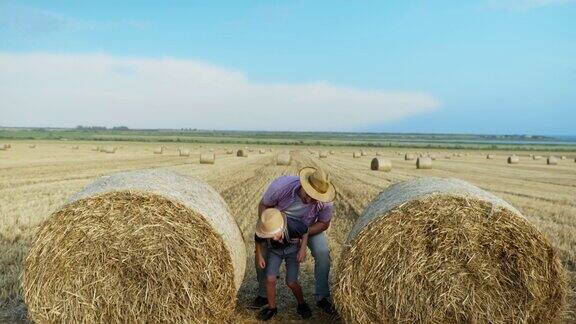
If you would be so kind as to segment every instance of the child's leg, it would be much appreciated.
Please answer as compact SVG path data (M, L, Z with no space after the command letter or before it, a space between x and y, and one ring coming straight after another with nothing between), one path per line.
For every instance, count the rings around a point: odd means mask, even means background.
M266 271L266 293L268 301L268 308L276 308L276 280L282 260L282 257L277 254L271 249L268 254L267 260Z
M297 261L297 253L291 253L285 257L286 269L286 282L287 286L291 289L299 305L305 302L304 301L302 289L298 281L299 265Z

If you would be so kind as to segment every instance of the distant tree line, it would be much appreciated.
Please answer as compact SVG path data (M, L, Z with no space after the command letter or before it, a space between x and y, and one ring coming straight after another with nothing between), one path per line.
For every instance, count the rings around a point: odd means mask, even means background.
M78 125L80 126L76 126L76 130L86 131L103 130L108 130L108 128L104 126L88 126ZM130 129L126 126L115 126L109 129L113 130L128 130Z

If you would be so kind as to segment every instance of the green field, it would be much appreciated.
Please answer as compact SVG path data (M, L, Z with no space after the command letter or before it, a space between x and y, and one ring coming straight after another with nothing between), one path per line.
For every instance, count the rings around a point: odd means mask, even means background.
M0 128L0 140L51 140L120 141L144 142L246 144L307 145L378 147L398 147L458 149L511 150L540 150L572 152L576 151L576 140L542 136L510 135L433 134L361 133L326 132L292 132L195 130L191 129L181 130L150 129L144 130L76 128L72 129L56 128Z

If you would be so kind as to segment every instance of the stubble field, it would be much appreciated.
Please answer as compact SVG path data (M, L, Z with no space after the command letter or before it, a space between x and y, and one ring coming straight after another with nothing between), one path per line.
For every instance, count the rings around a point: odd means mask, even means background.
M418 152L422 149L365 149L366 156L352 158L353 148L267 146L271 151L260 154L258 145L244 158L226 152L224 145L208 144L183 145L169 144L164 154L153 154L154 148L160 144L144 143L107 143L122 146L113 154L91 151L93 145L107 145L103 143L38 141L35 148L29 148L30 142L13 141L11 150L0 151L0 321L19 321L25 319L26 312L21 290L22 264L35 231L40 224L69 197L100 176L118 171L151 168L163 168L203 179L215 188L227 202L243 233L248 253L247 271L240 293L234 322L256 322L255 312L246 308L256 292L253 235L257 205L268 184L278 176L297 173L302 166L321 166L329 172L337 191L333 220L328 235L333 263L332 273L336 272L340 253L348 232L365 207L378 193L391 184L412 178L426 176L453 177L465 180L506 200L522 211L529 220L544 233L560 253L562 261L569 274L571 291L568 308L563 318L564 322L576 322L576 316L570 310L576 309L576 171L575 154L567 154L567 160L559 160L558 165L546 165L545 159L533 160L528 157L528 152L494 152L494 159L486 160L486 151L430 151L438 157L430 170L415 169L415 161L405 161L400 152ZM279 284L279 315L275 318L275 322L300 321L295 309L296 304L288 289ZM307 301L313 305L313 263L310 253L300 275ZM370 171L370 161L377 153L392 161L393 167L391 172ZM199 164L199 154L212 148L216 155L216 163L212 165ZM281 151L290 151L292 162L290 166L276 166L276 154ZM314 316L308 322L327 322L331 320L313 307ZM510 153L516 153L520 158L520 164L508 165L506 159ZM179 157L177 147L191 150L191 157ZM319 150L336 151L325 158L318 158ZM545 157L548 152L535 152ZM241 148L228 145L231 150Z

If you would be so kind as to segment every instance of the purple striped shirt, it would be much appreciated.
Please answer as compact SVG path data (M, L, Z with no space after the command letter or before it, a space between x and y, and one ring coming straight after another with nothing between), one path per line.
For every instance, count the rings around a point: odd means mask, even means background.
M295 210L290 208L303 203L298 195L298 191L301 186L300 181L298 176L283 176L274 180L269 186L262 198L262 203L269 208L276 208L284 213L288 210ZM321 222L326 223L330 222L332 216L333 202L325 203L317 201L303 206L305 208L297 208L299 216L305 224L309 226L317 222Z

